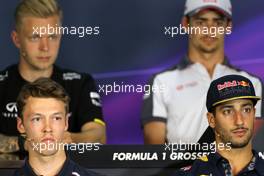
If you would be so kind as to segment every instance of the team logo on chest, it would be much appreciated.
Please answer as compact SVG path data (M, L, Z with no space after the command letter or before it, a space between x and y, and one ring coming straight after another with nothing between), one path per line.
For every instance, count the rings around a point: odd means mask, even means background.
M6 118L15 118L17 117L17 113L18 109L17 111L17 106L15 102L9 102L11 103L7 103L5 109L6 110L2 112L2 116Z
M198 82L196 81L193 81L189 82L182 84L177 85L176 88L177 91L180 91L184 89L194 87L198 85Z

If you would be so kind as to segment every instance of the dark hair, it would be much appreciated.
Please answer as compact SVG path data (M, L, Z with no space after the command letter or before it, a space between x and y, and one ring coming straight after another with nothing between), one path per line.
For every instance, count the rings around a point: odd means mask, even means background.
M69 111L69 103L70 99L68 95L62 86L49 78L40 78L29 84L24 85L20 91L18 96L17 99L18 117L23 118L23 113L26 102L29 97L46 98L54 98L61 101L65 103L65 110L67 114Z
M215 106L211 108L208 112L212 113L215 118L216 114L216 106Z

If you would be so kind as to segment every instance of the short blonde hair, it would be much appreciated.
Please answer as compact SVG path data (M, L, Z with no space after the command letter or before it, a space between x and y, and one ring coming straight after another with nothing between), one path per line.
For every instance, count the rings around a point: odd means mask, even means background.
M60 20L61 23L62 21L63 13L57 2L57 0L21 0L21 1L16 8L15 13L15 24L16 30L18 30L22 23L22 18L25 17L34 17L45 18L50 17L55 15L59 16Z

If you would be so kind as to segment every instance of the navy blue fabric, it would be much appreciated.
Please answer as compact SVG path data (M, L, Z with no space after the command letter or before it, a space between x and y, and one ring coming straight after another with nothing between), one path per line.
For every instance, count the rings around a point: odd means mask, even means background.
M89 171L83 168L71 160L67 158L62 168L58 174L55 176L98 176L100 175L94 172L90 171ZM14 176L38 176L33 170L29 163L28 158L27 158L23 167L22 168L15 171Z
M223 158L220 154L216 153L212 153L206 158L208 159L199 159L195 161L191 167L186 167L176 171L173 175L174 176L189 176L199 175L220 176L229 176L231 173L231 167L227 159ZM253 151L253 157L247 166L238 173L237 176L245 176L243 175L250 176L264 176L264 161L263 159L259 157L257 152Z

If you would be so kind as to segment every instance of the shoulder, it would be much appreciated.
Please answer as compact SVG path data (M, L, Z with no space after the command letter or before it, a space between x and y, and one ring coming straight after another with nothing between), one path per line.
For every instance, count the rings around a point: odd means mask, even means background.
M91 91L94 90L96 86L95 82L93 78L90 74L77 72L69 69L63 69L56 66L54 67L54 71L51 77L53 80L61 84L66 90L69 94L75 93L80 94L84 89L86 93L87 90Z
M232 74L238 74L246 77L251 80L254 85L258 84L262 84L262 79L260 77L249 72L244 70L242 70L234 66L229 64L230 65L224 65L229 69L230 69Z
M88 176L102 176L102 175L95 172L87 169L83 167L82 167L76 163L72 161L70 161L73 166L74 164L74 168L72 172L72 175Z
M192 175L191 172L192 166L188 166L181 168L175 171L171 176L191 176Z
M205 156L203 156L198 159L194 161L194 163L190 166L185 167L178 170L177 170L173 176L179 175L186 176L203 175L208 175L212 174L212 173L214 169L211 167L209 159L211 157Z
M179 64L177 64L171 67L164 70L153 75L151 81L152 79L152 82L156 81L165 83L167 82L171 82L171 80L174 80L180 78L181 74L180 74L181 72L186 70L190 64L186 65L182 65L180 62Z
M264 164L264 152L261 152L253 151L254 155L256 158L256 165L255 166L258 171L264 175L264 166L263 168Z
M0 71L0 82L4 82L4 81L8 80L8 78L16 74L17 72L18 74L17 69L17 65L11 65L5 68L5 69Z
M210 163L209 158L208 156L203 156L194 161L194 162L192 166L192 171L194 171L198 169L201 169L205 167L207 168L209 164Z
M16 169L13 174L13 176L23 176L24 174L22 171L22 169Z

